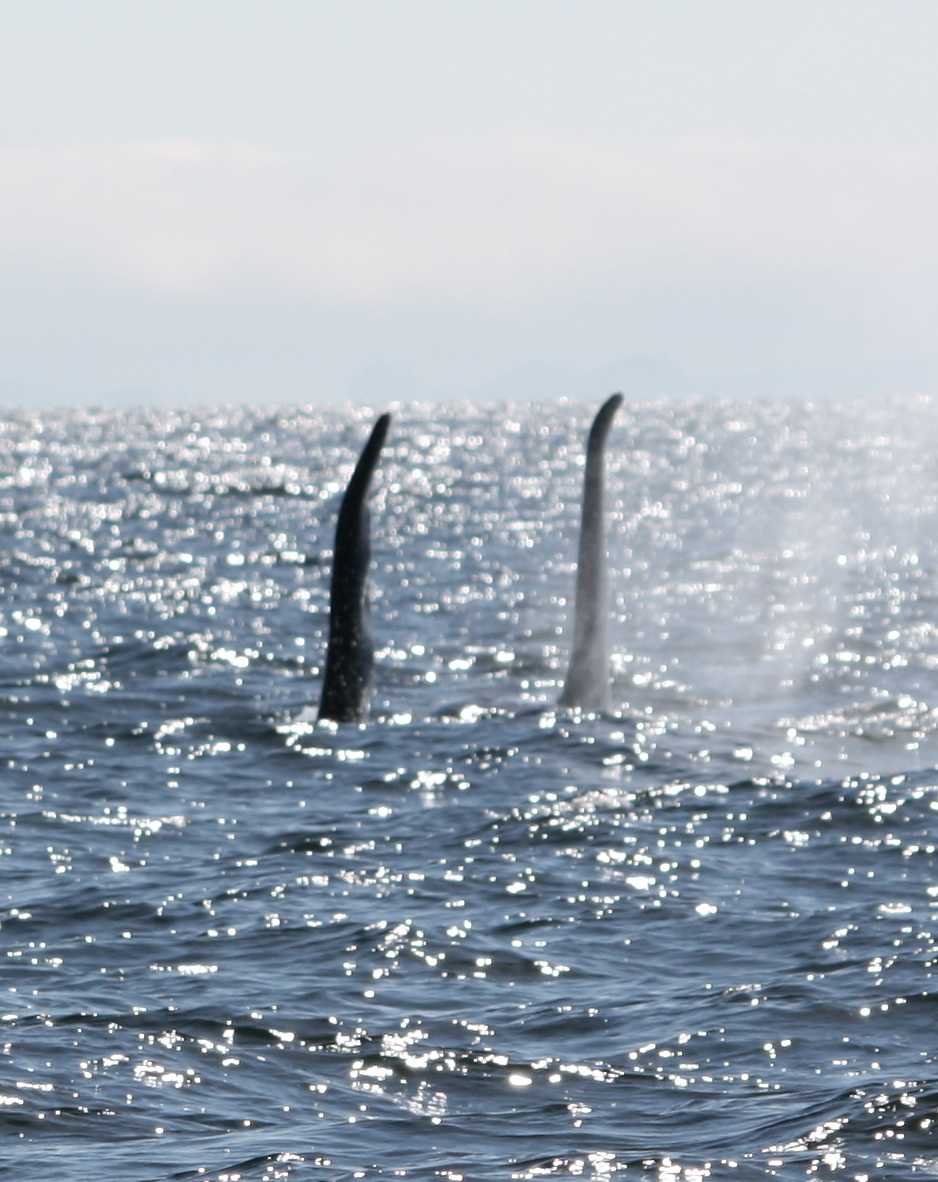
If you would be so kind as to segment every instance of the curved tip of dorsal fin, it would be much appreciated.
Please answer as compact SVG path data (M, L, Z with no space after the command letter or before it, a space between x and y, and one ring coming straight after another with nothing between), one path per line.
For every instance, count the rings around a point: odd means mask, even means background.
M602 404L593 421L592 432L600 432L606 434L616 413L624 401L623 393L614 393Z
M373 465L384 444L391 421L391 416L390 412L385 412L376 420L366 444L363 449L359 463L364 462Z
M391 414L386 412L376 420L369 437L361 453L346 492L346 496L352 504L365 495L387 435L391 420Z
M379 416L374 425L371 435L371 439L378 437L382 445L385 438L391 422L392 417L390 412L385 412Z

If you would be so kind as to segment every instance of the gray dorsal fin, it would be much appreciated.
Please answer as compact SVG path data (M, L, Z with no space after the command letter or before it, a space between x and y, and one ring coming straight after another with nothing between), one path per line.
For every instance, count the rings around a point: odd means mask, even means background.
M566 681L559 701L559 705L597 711L611 712L610 680L608 662L607 631L609 610L604 518L605 446L614 417L623 400L622 394L613 394L603 405L595 417L589 434L586 459L577 570L573 647Z
M385 413L376 422L346 489L339 512L335 538L330 599L329 638L318 718L338 722L362 722L368 718L373 679L373 652L367 596L367 581L370 564L370 526L367 499L371 479L389 428L391 416Z

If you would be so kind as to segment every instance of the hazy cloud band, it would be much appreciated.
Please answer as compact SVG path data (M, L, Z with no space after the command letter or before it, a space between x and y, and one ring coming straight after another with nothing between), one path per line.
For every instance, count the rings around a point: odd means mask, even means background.
M198 294L248 284L327 299L373 302L404 296L430 297L468 306L502 305L555 296L777 274L920 284L933 281L938 264L934 211L938 206L938 153L913 148L828 146L811 142L705 139L653 144L521 135L494 140L356 154L288 155L246 145L187 142L98 143L53 150L0 149L0 262L9 276L109 280L167 293Z

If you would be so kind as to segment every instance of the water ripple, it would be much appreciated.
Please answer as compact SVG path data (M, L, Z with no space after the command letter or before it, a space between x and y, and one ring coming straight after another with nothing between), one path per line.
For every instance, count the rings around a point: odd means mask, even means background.
M938 766L938 421L929 403L914 400L848 412L832 406L715 403L624 408L610 450L615 719L558 711L554 705L565 664L586 408L408 408L397 416L374 495L374 619L379 652L374 722L359 728L316 724L334 511L372 414L307 409L17 413L0 425L0 725L6 761L0 794L0 1023L3 1029L0 1127L12 1150L2 1176L97 1182L101 1177L257 1182L279 1179L634 1179L895 1178L938 1174L935 1016Z

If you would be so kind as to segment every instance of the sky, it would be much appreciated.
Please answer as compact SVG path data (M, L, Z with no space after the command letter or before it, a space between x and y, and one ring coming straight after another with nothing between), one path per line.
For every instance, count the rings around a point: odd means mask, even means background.
M569 398L595 400L616 388L633 397L849 397L938 391L938 4L927 0L376 0L0 0L0 402L6 405L182 403L312 403Z

